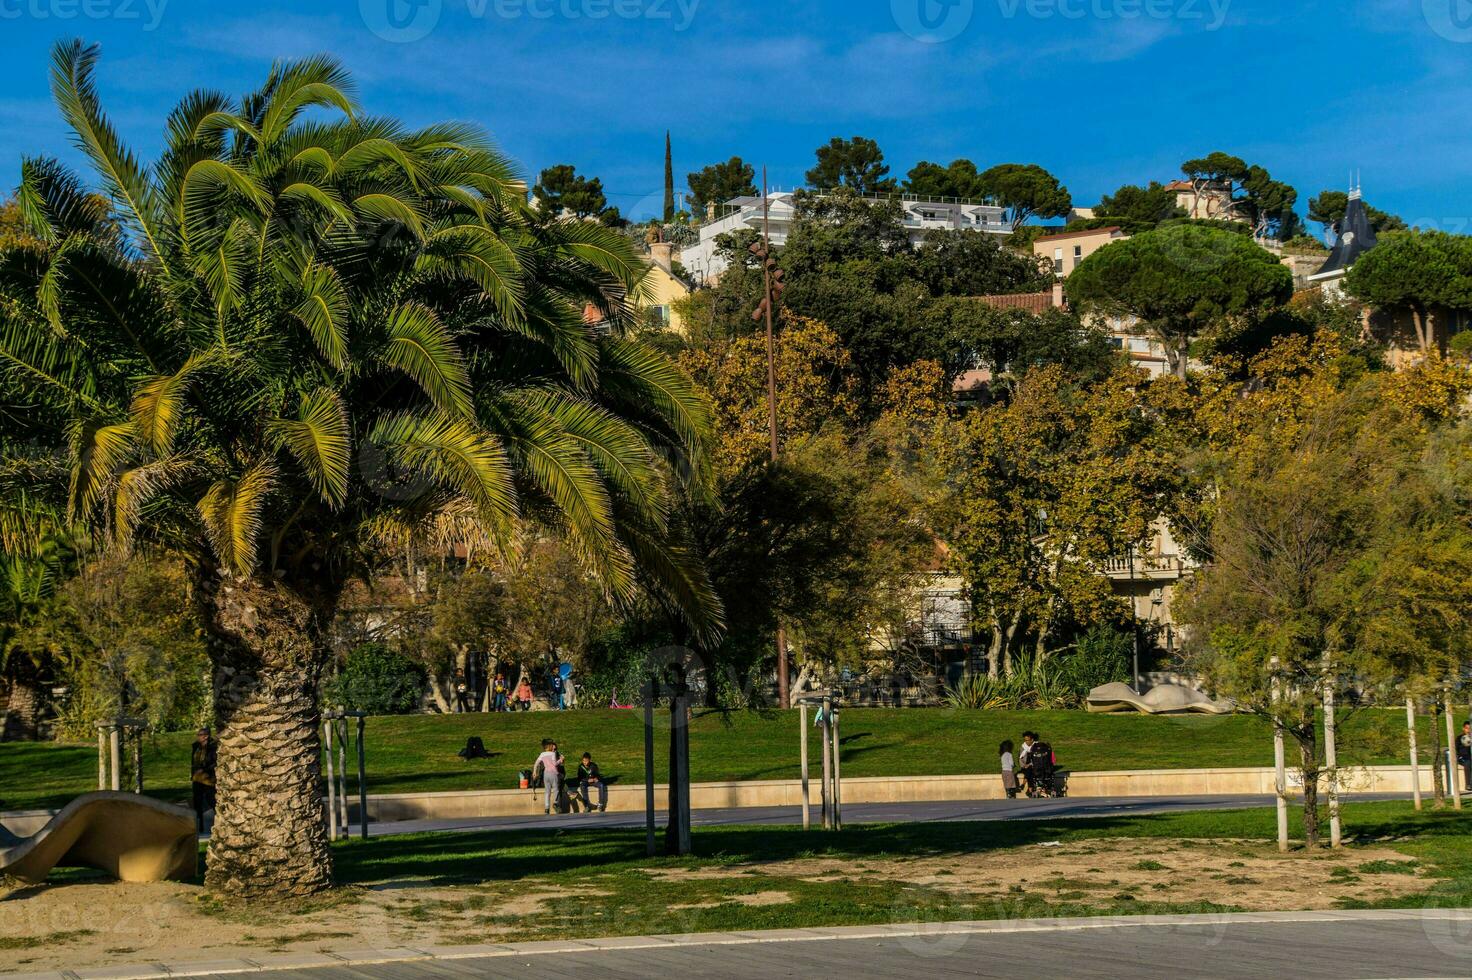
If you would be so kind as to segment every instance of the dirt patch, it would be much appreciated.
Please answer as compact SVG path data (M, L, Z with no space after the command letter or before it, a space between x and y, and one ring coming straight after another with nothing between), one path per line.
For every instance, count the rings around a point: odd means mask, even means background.
M36 972L93 965L231 958L254 953L498 941L524 937L558 905L574 904L587 912L574 929L588 935L617 932L619 896L607 886L567 887L547 879L531 878L453 887L414 878L341 889L324 899L290 906L232 906L208 898L199 887L174 883L130 884L96 881L0 889L0 971ZM795 882L874 881L875 876L968 898L1032 895L1053 903L1105 902L1124 898L1185 904L1208 902L1254 910L1325 909L1343 900L1371 901L1424 891L1428 876L1421 867L1390 847L1354 847L1339 851L1281 853L1261 842L1154 839L1099 839L1050 847L1035 846L924 857L807 858L776 862L726 864L690 869L647 867L640 870L652 880L702 882L697 901L682 907L779 906L791 902Z
M1162 839L1116 839L889 861L868 860L858 868L851 862L821 857L729 867L726 873L741 873L749 867L776 878L792 877L815 882L835 882L866 870L879 870L886 878L957 894L1035 893L1040 897L1129 894L1154 901L1181 903L1209 902L1257 911L1315 910L1335 907L1341 900L1375 900L1423 891L1425 872L1391 848L1358 847L1336 851L1278 853L1272 846L1250 841L1201 841Z

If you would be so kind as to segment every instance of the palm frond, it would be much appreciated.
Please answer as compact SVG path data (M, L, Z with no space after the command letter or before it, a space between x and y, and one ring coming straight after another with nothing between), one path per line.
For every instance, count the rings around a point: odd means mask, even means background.
M305 296L292 310L292 315L303 323L323 357L334 367L341 369L346 364L347 330L350 302L346 289L336 272L329 266L319 264L309 268L301 283Z
M471 411L471 392L469 380L459 347L433 310L416 303L403 303L391 312L385 327L387 341L380 356L383 362L407 374L416 381L437 408L449 414L468 415Z
M198 502L197 509L214 553L224 566L237 575L248 575L255 570L262 523L262 512L279 475L273 463L263 462L252 466L236 480L222 480L215 482Z
M159 456L167 456L172 454L174 439L181 421L188 389L197 374L214 360L208 355L191 355L179 370L171 374L155 376L139 386L130 406L134 435Z
M345 405L335 392L324 388L303 397L297 419L277 419L269 425L270 435L296 459L323 500L333 507L342 506L347 494L352 445L349 419Z
M115 129L102 111L94 83L94 71L100 48L75 41L59 42L53 50L51 80L53 95L75 137L76 144L97 169L108 192L126 208L126 216L144 238L150 250L167 272L168 264L162 245L162 230L156 191L146 171L122 142Z
M517 501L510 459L503 445L468 419L437 413L427 415L406 413L385 417L374 426L368 441L393 465L470 500L488 528L508 529L517 515Z

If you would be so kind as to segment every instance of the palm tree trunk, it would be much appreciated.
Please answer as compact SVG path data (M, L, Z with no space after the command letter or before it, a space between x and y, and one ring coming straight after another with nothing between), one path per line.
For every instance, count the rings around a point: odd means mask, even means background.
M0 741L33 741L40 737L40 729L45 705L38 668L24 653L14 653L8 666L9 700L0 732Z
M212 890L240 896L304 896L332 887L332 860L325 831L321 783L317 682L327 659L322 627L329 621L335 593L309 600L268 579L224 581L208 574L200 591L214 648L216 717L218 722L217 813L207 857L206 885Z

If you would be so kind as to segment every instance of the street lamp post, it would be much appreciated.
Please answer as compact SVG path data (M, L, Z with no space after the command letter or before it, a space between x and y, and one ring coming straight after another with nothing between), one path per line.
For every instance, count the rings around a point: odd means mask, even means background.
M762 262L763 280L763 297L753 316L753 320L765 320L769 422L770 457L773 464L778 460L779 448L776 408L776 377L773 309L784 288L783 273L771 256L769 229L769 202L766 169L764 165L762 187L762 242L751 244L750 251ZM789 708L788 654L784 628L779 625L776 636L778 696L779 708Z

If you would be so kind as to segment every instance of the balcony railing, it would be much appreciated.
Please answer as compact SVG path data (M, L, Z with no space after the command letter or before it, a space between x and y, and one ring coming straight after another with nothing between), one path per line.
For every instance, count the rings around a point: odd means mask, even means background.
M1146 578L1179 577L1189 570L1195 567L1195 563L1186 556L1179 554L1163 554L1155 555L1135 553L1128 554L1108 559L1104 564L1104 573L1111 577L1129 578L1133 577Z

